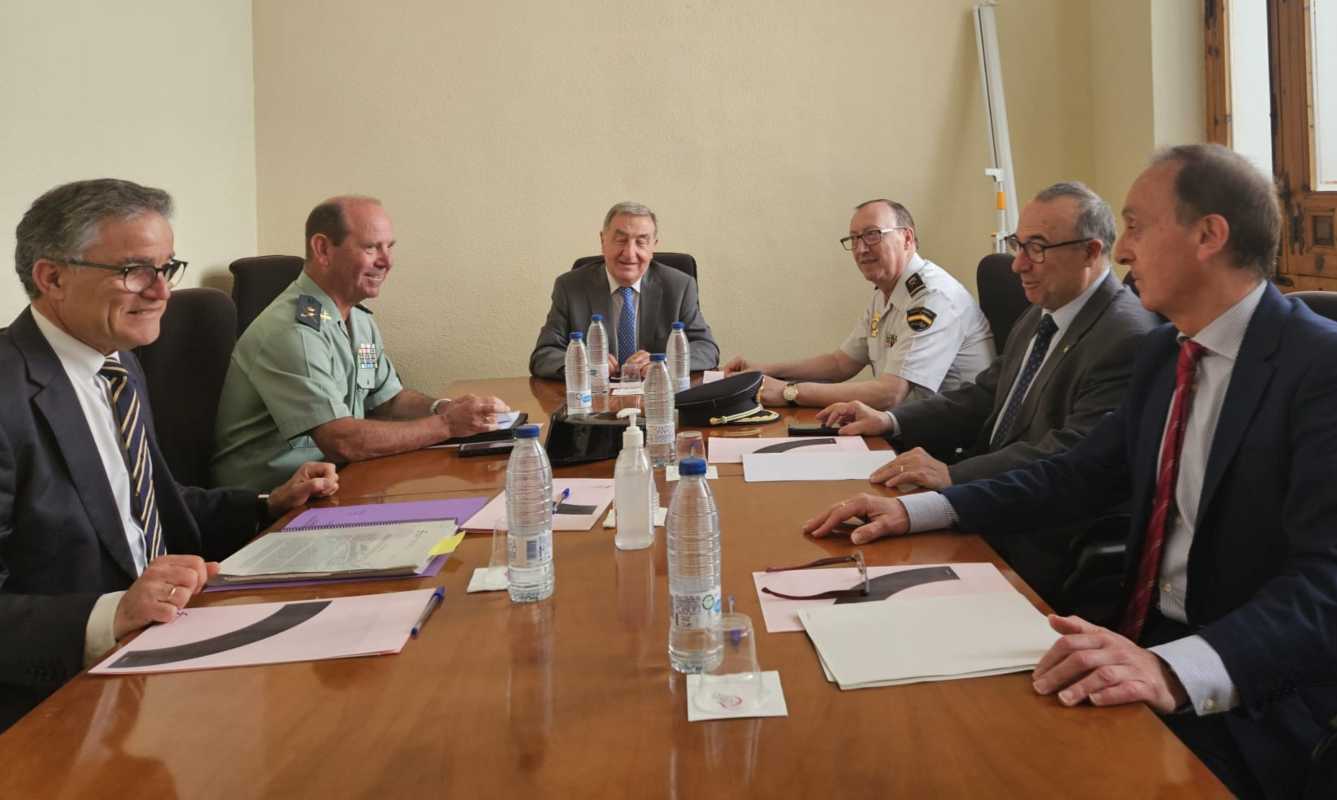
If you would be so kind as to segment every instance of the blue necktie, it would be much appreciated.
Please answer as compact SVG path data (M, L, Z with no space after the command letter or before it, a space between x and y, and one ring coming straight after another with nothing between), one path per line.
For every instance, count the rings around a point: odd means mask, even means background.
M1033 347L1022 370L1016 379L1015 388L1010 396L1000 422L990 443L990 450L996 450L1005 443L1015 422L1029 387L1044 361L1052 336L1058 329L1050 314L1043 314L1035 335Z
M156 503L152 466L147 439L147 428L140 414L142 406L135 386L130 382L128 370L116 360L107 359L98 373L108 380L108 396L115 414L130 479L132 512L142 527L146 562L166 553Z
M636 342L636 312L634 302L634 290L630 287L622 287L618 290L621 297L622 303L617 329L618 363L623 364L635 352Z

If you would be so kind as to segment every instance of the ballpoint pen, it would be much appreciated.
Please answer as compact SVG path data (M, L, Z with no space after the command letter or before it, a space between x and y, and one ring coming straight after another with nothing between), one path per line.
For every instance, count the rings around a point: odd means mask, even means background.
M411 637L416 638L419 634L422 628L435 610L443 600L444 591L444 587L437 587L428 601L425 607L411 629Z
M553 502L553 510L554 514L564 501L566 501L571 495L571 489L568 487L563 490Z

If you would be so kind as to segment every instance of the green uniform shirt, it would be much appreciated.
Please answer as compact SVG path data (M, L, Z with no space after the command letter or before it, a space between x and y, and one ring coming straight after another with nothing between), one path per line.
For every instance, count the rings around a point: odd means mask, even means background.
M216 452L212 462L214 485L243 486L265 492L286 481L305 460L329 460L308 433L326 422L345 417L365 418L367 412L396 396L403 388L385 351L381 334L369 311L355 305L346 324L340 317L337 306L307 274L303 273L249 325L234 349L219 404L216 427Z

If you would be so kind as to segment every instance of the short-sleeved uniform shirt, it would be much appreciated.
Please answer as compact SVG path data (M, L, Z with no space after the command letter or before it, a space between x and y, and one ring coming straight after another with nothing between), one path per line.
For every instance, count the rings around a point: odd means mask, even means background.
M949 391L971 381L995 359L995 347L988 321L970 291L944 270L915 253L905 268L900 280L888 297L875 288L869 304L840 349L853 359L871 367L875 378L889 373L900 376L912 385L907 399L918 399L940 391Z
M236 344L221 395L216 426L216 453L212 462L214 485L243 486L265 492L287 480L305 460L328 460L309 433L326 422L346 417L360 418L401 392L402 386L384 347L382 337L370 311L356 305L344 321L334 301L304 272L250 324Z

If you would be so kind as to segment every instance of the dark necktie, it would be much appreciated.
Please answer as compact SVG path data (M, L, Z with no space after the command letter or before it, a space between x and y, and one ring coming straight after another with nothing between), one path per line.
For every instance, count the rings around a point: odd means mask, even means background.
M1050 314L1044 314L1038 326L1034 339L1034 343L1023 367L1016 380L999 424L990 443L990 449L995 450L1001 447L1008 439L1030 385L1043 363L1053 335L1058 329Z
M1120 633L1136 642L1144 626L1154 591L1170 520L1176 509L1175 494L1179 464L1186 424L1191 405L1197 365L1204 353L1204 347L1186 338L1181 344L1177 364L1175 392L1161 449L1153 509L1147 526L1135 584L1120 625Z
M632 287L622 287L618 290L621 297L622 304L617 329L618 359L619 364L624 364L629 357L635 352L636 336L636 311L634 303L634 291Z
M142 408L137 390L130 381L128 371L117 360L107 359L98 373L108 380L108 396L115 414L130 480L132 512L142 528L146 562L166 553L156 504L147 428L141 415Z

